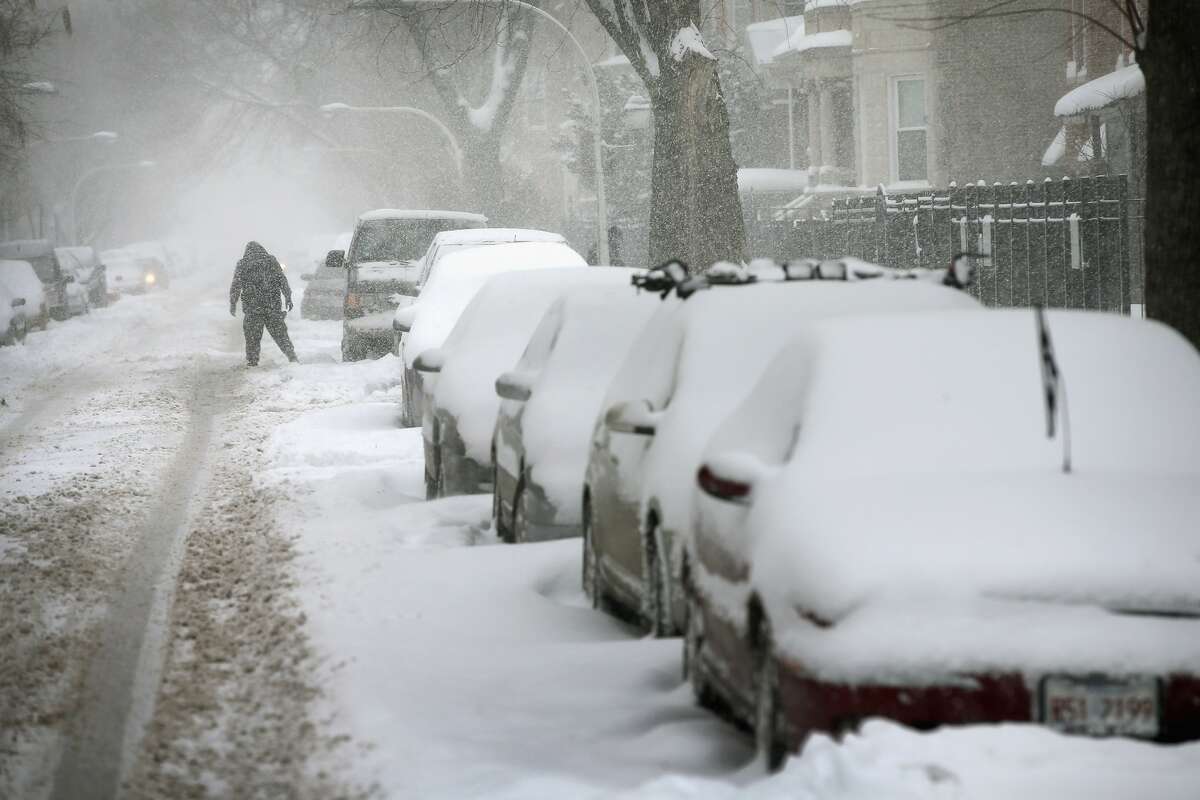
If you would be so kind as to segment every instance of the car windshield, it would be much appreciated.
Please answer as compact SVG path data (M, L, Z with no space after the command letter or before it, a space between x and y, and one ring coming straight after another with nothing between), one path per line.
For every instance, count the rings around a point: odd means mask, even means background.
M351 261L357 263L368 261L404 261L419 258L428 248L434 236L441 231L462 228L462 220L438 219L380 219L361 222L356 236Z

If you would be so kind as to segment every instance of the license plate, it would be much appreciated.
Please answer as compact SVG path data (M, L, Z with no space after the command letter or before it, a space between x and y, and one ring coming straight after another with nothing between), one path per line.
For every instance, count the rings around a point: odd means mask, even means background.
M1095 679L1053 676L1044 679L1042 687L1042 720L1044 724L1062 731L1092 735L1112 735L1151 738L1157 737L1159 729L1159 694L1157 681L1153 678Z

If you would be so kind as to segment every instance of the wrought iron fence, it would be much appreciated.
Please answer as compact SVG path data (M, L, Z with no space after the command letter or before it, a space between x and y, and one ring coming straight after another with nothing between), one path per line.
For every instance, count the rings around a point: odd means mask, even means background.
M779 259L807 257L828 258L849 255L899 268L946 266L955 252L975 252L979 269L973 292L987 305L1073 307L1129 313L1130 303L1141 300L1141 201L1129 199L1124 175L989 185L979 183L892 196L880 190L874 195L833 200L832 207L815 213L780 207L746 207L747 229L753 255Z

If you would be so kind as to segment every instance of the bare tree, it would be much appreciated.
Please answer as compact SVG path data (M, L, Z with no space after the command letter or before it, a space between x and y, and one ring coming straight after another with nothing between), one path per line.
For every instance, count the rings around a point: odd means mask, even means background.
M1093 9L1115 11L1122 24L1112 24L1109 16L1052 0L996 0L970 12L956 13L957 2L934 2L937 13L922 18L892 10L879 12L895 22L936 28L969 23L975 20L1026 15L1072 15L1119 41L1133 53L1146 78L1146 124L1145 301L1147 314L1175 328L1200 348L1200 269L1193 264L1200 249L1200 18L1193 0L1154 0L1152 11L1147 0L1093 0Z
M718 75L717 60L705 46L699 31L701 0L586 0L588 6L628 59L647 88L655 119L649 254L652 262L678 258L700 267L721 260L741 260L745 255L746 240L730 138L729 116Z

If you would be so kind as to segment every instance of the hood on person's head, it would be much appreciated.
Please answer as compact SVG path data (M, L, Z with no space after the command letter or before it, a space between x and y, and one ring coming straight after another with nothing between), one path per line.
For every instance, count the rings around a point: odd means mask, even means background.
M262 245L255 241L250 241L246 246L243 257L244 258L266 257L268 253Z

